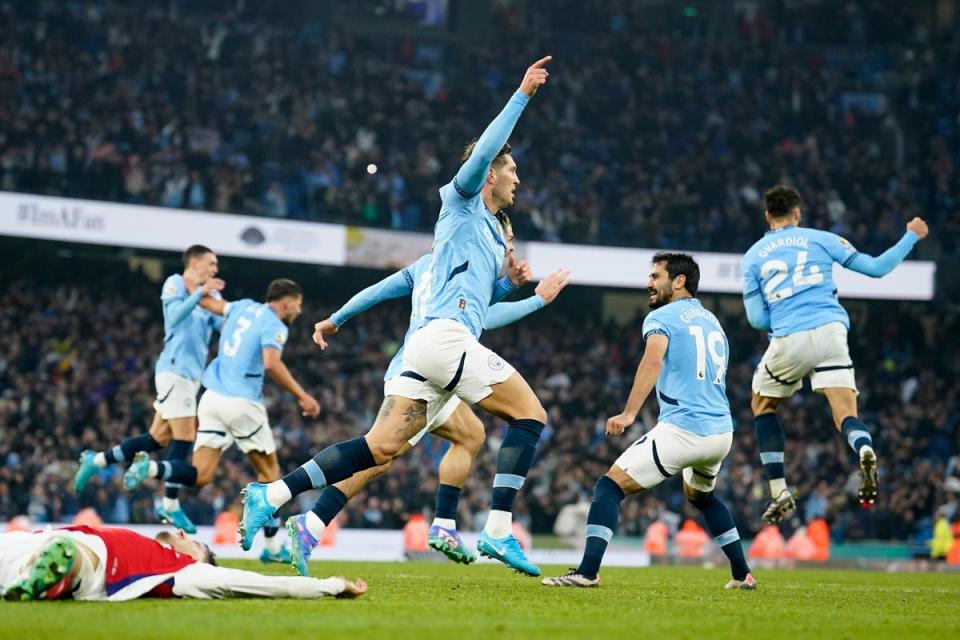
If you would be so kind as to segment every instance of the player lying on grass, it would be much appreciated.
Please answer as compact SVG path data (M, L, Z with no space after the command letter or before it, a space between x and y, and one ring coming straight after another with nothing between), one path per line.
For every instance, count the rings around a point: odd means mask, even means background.
M869 428L858 416L857 401L858 391L848 345L849 316L839 302L833 276L833 263L868 276L883 277L901 263L919 240L928 236L928 226L920 217L910 220L900 241L877 258L861 253L839 235L824 231L799 227L801 198L795 189L778 185L765 192L765 218L771 229L747 251L742 260L744 305L751 326L770 332L770 343L752 380L752 407L761 461L769 482L771 500L762 516L763 523L776 524L796 508L794 498L787 488L784 469L785 432L776 411L780 403L801 388L803 377L810 376L811 388L825 396L833 414L835 426L858 457L861 474L859 500L865 509L874 506L878 495L878 462Z
M277 598L317 598L329 595L353 597L365 594L367 586L362 580L352 582L340 577L322 579L282 576L266 576L254 572L215 566L215 559L207 546L190 539L182 532L162 532L152 539L127 529L76 526L53 530L0 533L0 592L7 601L68 599L124 601L142 597L211 599L232 596Z
M428 404L426 426L408 441L401 454L415 446L428 432L452 442L439 465L439 485L436 496L435 518L428 533L428 545L456 562L471 563L477 558L466 546L457 532L456 517L461 490L469 475L473 460L479 453L485 440L483 424L471 409L455 395L440 406ZM404 344L422 321L423 298L430 281L432 254L427 254L405 268L358 293L328 318L315 325L314 341L324 350L327 345L324 337L336 333L349 319L388 299L411 296L412 308L409 327L404 338ZM287 525L291 538L291 549L295 566L301 575L306 575L308 558L325 528L342 509L346 502L389 468L390 462L361 472L323 490L314 508L305 514L288 519ZM495 329L514 322L550 304L569 282L569 272L558 269L538 284L534 295L521 301L493 303L486 317L484 329ZM505 213L501 217L507 241L512 273L498 282L498 290L505 295L527 281L525 264L513 262L513 229ZM391 361L384 377L384 397L390 397L401 373L404 349L402 345Z
M300 493L334 484L368 468L385 464L400 455L408 441L427 426L429 405L440 407L453 395L510 423L499 450L488 518L478 542L478 551L528 575L540 575L539 568L528 560L512 532L512 507L529 471L547 415L535 393L512 365L478 342L507 250L506 240L496 213L512 205L520 180L507 141L527 103L547 80L549 55L529 66L517 91L476 142L454 178L439 190L442 205L436 225L429 290L425 293L421 324L406 343L402 370L392 396L387 397L370 430L365 435L331 445L279 481L268 484L252 483L242 491L244 510L239 529L242 548L249 549L256 534L284 504Z
M698 264L688 254L660 253L654 256L648 283L652 312L643 320L642 335L647 344L623 413L608 419L607 435L621 435L635 420L641 406L655 385L660 408L657 426L631 445L597 482L587 521L585 550L580 566L564 575L542 580L548 586L598 587L599 569L607 546L617 528L620 504L625 497L653 487L682 471L684 492L689 502L701 511L708 528L729 560L733 579L726 584L727 589L756 589L756 585L745 560L738 532L726 506L714 494L716 477L732 443L733 425L725 389L725 376L729 358L728 341L716 317L695 299L700 275Z

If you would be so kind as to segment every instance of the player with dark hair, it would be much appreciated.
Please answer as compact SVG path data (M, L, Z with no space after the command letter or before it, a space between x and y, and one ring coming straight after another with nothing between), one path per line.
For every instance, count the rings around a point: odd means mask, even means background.
M454 395L510 422L499 453L489 516L477 546L479 551L529 575L539 575L539 569L527 559L512 532L512 505L530 467L547 415L530 386L508 363L478 342L508 247L496 213L512 205L519 180L515 161L503 148L528 101L547 80L549 55L529 66L518 89L501 112L478 139L452 181L440 189L441 209L436 226L430 279L424 295L421 325L407 342L396 391L386 398L373 426L366 435L330 446L280 481L265 485L253 483L244 490L244 513L240 523L241 545L248 549L255 534L278 508L300 493L339 482L357 472L389 462L402 452L406 443L427 425L429 406L440 406Z
M283 388L295 396L305 416L314 417L319 414L319 404L296 380L282 361L282 352L288 336L288 327L301 313L303 297L301 287L291 280L279 279L268 284L265 304L246 299L230 302L211 300L204 303L213 311L225 316L217 357L207 367L202 379L205 390L198 407L199 426L191 464L184 461L151 461L146 453L138 454L124 477L125 488L132 489L148 478L169 480L185 486L202 487L212 482L223 451L235 444L247 457L261 482L270 482L280 478L276 447L262 396L264 374L268 373ZM265 546L260 559L266 562L290 562L290 555L277 534L281 522L275 517L265 528Z
M744 305L751 326L770 332L770 344L756 370L752 384L752 407L760 457L769 483L772 498L761 518L765 523L776 524L795 509L795 501L786 484L784 468L785 433L776 411L780 403L801 388L803 378L809 375L813 390L826 396L835 424L859 459L861 477L859 500L864 509L874 505L878 495L878 463L868 426L859 419L856 399L858 392L847 341L849 317L839 302L833 275L833 264L873 277L884 277L905 259L917 241L929 235L927 224L919 217L908 222L902 239L877 258L859 252L845 239L833 233L800 227L802 201L796 189L776 185L764 194L766 220L771 230L748 250L742 259Z
M366 593L366 585L361 579L354 583L340 577L320 579L302 577L266 576L248 571L218 567L210 548L185 536L183 532L162 532L152 539L130 530L104 527L73 526L54 530L0 533L0 594L8 601L58 600L64 599L125 601L143 597L212 599L231 596L281 598L316 598L328 595L354 597Z
M468 564L476 559L457 532L456 517L461 491L469 475L473 460L478 455L485 440L484 426L473 411L454 395L442 405L428 404L426 426L408 441L401 454L412 448L428 433L452 442L439 464L439 485L436 496L435 517L428 533L428 545L456 562ZM315 325L314 341L324 350L327 345L325 337L334 334L352 317L387 299L410 295L412 304L409 328L404 338L404 344L420 325L425 293L431 281L432 254L427 254L405 268L358 293L328 318ZM305 514L292 517L287 522L294 564L301 575L306 575L307 560L326 527L352 497L389 468L389 462L355 474L347 479L324 488L314 508ZM534 295L518 302L495 302L486 317L484 329L494 329L514 322L550 304L569 282L569 272L559 268L538 284ZM507 214L501 214L511 267L508 275L498 280L498 290L506 294L526 282L528 268L513 259L513 231ZM384 377L384 397L392 395L402 368L404 349L402 345L391 361Z
M196 431L197 397L209 347L212 330L222 325L222 318L202 307L201 300L218 298L225 282L215 277L218 272L218 258L210 248L194 244L183 253L184 272L167 277L162 289L164 328L164 346L155 366L155 381L157 396L154 406L156 411L149 432L126 438L118 444L101 452L86 450L80 455L80 464L74 480L74 489L78 494L95 473L111 464L130 462L138 452L152 452L168 447L167 461L185 463L192 449ZM174 482L167 482L161 508L157 509L158 518L190 533L195 533L196 528L180 507L178 496L180 485Z
M620 504L625 497L656 486L682 471L684 492L689 502L700 510L712 535L730 561L732 578L726 585L727 589L756 589L756 584L747 565L736 526L726 505L714 495L715 480L732 443L733 424L725 389L729 351L726 337L716 317L695 298L701 273L692 256L680 253L658 253L653 257L648 283L651 311L644 320L641 333L647 344L623 412L607 421L607 435L619 435L632 425L643 403L655 387L660 409L657 425L627 449L596 484L586 526L586 545L581 564L563 576L543 579L546 586L598 587L599 569L608 544L617 528Z

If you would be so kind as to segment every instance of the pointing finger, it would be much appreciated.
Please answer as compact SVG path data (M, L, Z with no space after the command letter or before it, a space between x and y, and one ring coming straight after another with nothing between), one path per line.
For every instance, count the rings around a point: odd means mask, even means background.
M553 59L551 55L547 55L531 65L531 68L537 69L542 68Z

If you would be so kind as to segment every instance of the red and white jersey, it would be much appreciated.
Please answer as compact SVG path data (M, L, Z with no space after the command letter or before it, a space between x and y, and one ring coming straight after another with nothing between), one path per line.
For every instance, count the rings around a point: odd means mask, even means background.
M185 567L197 563L194 559L154 540L132 531L118 528L96 528L85 526L71 526L63 529L96 536L103 540L107 551L105 577L107 598L114 600L124 600L141 597L176 597L172 590L174 574Z

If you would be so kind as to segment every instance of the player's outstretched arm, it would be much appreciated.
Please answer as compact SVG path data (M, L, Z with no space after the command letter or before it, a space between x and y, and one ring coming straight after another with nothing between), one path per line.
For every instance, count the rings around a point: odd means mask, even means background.
M296 397L301 408L303 416L315 417L319 414L320 408L319 402L312 396L306 392L293 376L282 360L280 350L273 348L267 347L262 349L262 355L265 368L275 382Z
M205 282L202 286L197 287L193 293L185 299L179 299L175 298L165 301L164 306L171 327L177 326L190 315L195 307L202 302L208 299L213 300L208 295L214 291L222 291L225 286L225 282L218 278L211 278Z
M861 253L856 254L845 266L849 269L871 277L883 277L889 273L904 260L917 242L927 236L929 232L927 223L919 217L915 217L907 225L905 234L896 244L879 256L874 257Z
M647 339L645 351L636 373L633 385L624 409L622 413L609 419L607 425L606 434L611 435L619 435L634 422L646 398L654 387L661 370L669 341L668 336L658 333L650 335Z
M362 579L353 582L340 577L334 577L323 579L295 576L270 576L244 570L201 564L193 564L177 572L174 576L173 592L180 597L205 599L238 596L270 598L289 598L312 599L328 596L356 597L364 594L368 587Z
M410 267L405 268L362 290L356 294L328 318L316 323L314 327L313 341L323 350L328 347L325 337L337 333L340 327L353 317L371 308L384 301L410 295L414 285ZM418 261L423 260L429 256L422 256Z
M535 62L528 68L520 85L501 112L489 125L477 141L472 154L459 169L454 179L454 187L459 195L464 198L470 198L479 193L485 181L490 164L506 143L525 106L537 91L546 81L549 75L545 66L553 59L549 55Z
M513 323L553 302L559 294L570 283L569 271L558 269L538 284L534 295L517 302L498 303L491 306L485 320L485 329L496 329Z

